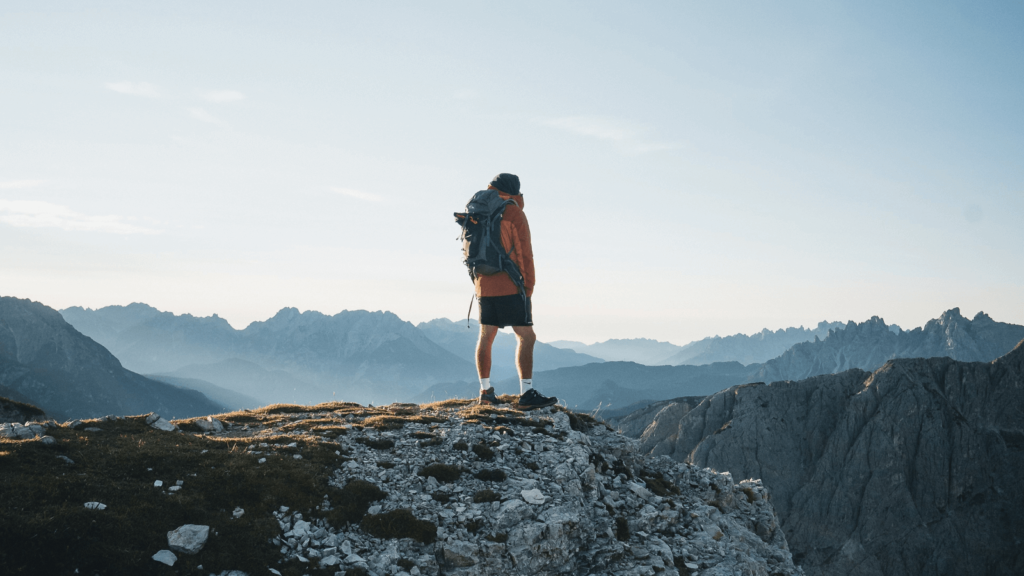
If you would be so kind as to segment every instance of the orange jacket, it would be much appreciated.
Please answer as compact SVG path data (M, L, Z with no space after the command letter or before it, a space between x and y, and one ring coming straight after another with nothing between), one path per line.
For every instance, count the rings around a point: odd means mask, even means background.
M513 196L500 191L500 198L513 200L516 204L507 206L504 212L501 225L501 240L504 247L518 267L523 277L527 296L532 296L535 280L535 272L530 231L527 219L523 210L524 200L521 195ZM505 296L518 294L518 290L506 272L500 272L489 276L478 276L475 280L475 290L477 297Z

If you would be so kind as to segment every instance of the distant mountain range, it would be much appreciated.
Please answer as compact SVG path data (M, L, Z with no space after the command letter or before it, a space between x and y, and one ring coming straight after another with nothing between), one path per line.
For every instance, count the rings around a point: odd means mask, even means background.
M820 322L815 329L787 328L774 331L766 329L751 335L738 334L724 337L717 336L709 337L680 346L671 343L643 338L631 339L614 339L589 345L580 342L563 340L551 342L552 346L569 349L608 361L628 361L651 366L666 365L702 365L720 362L739 362L743 364L763 363L780 355L794 345L812 340L816 337L824 338L830 329L845 327L842 322ZM899 332L899 327L891 326L892 331Z
M1009 575L1024 571L1024 521L1017 512L1024 502L1024 342L993 362L962 362L952 358L989 357L1003 348L1003 337L1022 328L996 323L983 314L966 323L954 309L920 329L894 337L879 318L835 332L811 350L794 351L792 363L802 370L822 370L836 365L819 361L847 359L845 352L857 352L860 362L885 362L874 374L857 368L792 382L740 385L705 398L682 398L656 403L619 421L622 431L641 439L643 451L731 473L736 478L760 478L768 488L796 562L809 575L842 575L917 576L922 574ZM885 355L914 354L933 357L884 360ZM806 365L795 362L797 358L817 360Z
M997 322L980 311L973 320L965 319L955 307L923 327L905 332L887 325L877 316L859 324L851 321L845 325L821 324L816 330L830 326L823 340L813 334L813 341L797 344L778 357L767 362L744 365L738 362L720 362L698 366L648 366L631 362L611 362L535 373L535 385L543 394L556 395L569 406L581 410L609 410L619 417L627 406L638 409L654 401L684 396L705 396L737 384L801 379L813 375L833 373L853 368L876 370L889 359L907 357L950 357L967 361L990 361L1008 352L1024 337L1024 326ZM417 397L421 401L476 394L472 386L443 383L432 387ZM499 382L498 392L517 390L516 381Z
M475 351L479 327L476 320L467 325L441 318L415 326L388 312L346 311L330 316L313 311L300 313L294 308L284 308L272 318L237 330L217 315L203 318L163 312L145 304L136 303L125 306L111 306L95 310L73 307L61 311L67 321L108 348L126 366L159 380L201 389L212 397L237 400L233 407L243 407L253 400L261 404L277 402L315 403L333 399L380 403L408 399L434 383L469 382L476 386ZM538 343L535 349L535 366L539 369L584 365L601 359ZM514 335L500 331L494 344L492 378L517 377L514 361L516 342Z
M443 349L411 324L388 312L346 311L330 316L313 311L301 312L294 308L285 308L266 321L256 322L239 331L217 316L203 318L160 311L143 303L92 310L75 307L61 311L69 322L104 345L127 366L141 372L204 380L226 389L246 395L264 403L279 402L314 403L336 398L361 402L383 402L406 398L435 382L468 379L476 372L473 364Z
M178 418L202 415L224 411L225 407L211 400L199 392L152 380L123 368L120 362L101 345L73 328L57 311L37 302L9 297L0 297L0 396L38 406L50 417L59 419L100 417L109 414L138 414L157 412L166 417Z

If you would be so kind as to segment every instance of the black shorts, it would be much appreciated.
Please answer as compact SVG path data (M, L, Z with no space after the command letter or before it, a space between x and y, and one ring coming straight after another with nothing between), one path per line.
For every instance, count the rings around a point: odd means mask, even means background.
M509 326L532 326L532 308L529 296L524 299L521 295L512 295L508 296L484 297L479 298L480 324L494 326L502 328Z

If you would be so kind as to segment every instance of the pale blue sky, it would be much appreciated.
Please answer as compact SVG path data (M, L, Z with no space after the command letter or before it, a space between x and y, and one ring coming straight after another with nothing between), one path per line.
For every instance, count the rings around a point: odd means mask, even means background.
M179 2L162 6L132 2L6 2L0 11L0 294L32 298L57 308L145 302L176 313L219 314L239 327L289 306L332 313L345 309L386 309L414 322L464 314L471 294L451 216L498 171L520 175L537 258L536 323L541 340L647 337L683 343L703 336L876 316L910 328L952 307L1024 324L1024 3L1003 3L515 2Z

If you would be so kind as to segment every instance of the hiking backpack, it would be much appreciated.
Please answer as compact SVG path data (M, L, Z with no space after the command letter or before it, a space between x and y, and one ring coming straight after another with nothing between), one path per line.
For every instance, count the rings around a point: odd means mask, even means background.
M504 248L501 242L501 222L506 207L516 202L502 199L497 190L483 190L476 193L466 206L466 212L454 214L456 222L463 228L459 239L463 242L464 263L467 267L471 278L502 272L506 272L521 294L525 298L524 279L518 267Z

